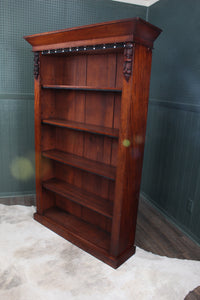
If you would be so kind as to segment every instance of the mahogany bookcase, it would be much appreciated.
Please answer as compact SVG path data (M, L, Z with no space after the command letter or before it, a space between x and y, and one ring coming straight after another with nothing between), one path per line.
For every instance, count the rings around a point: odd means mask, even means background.
M160 33L160 29L139 18L127 19L84 26L57 31L31 35L24 37L32 46L34 53L35 111L36 186L37 211L34 216L36 220L63 237L111 266L116 268L136 252L134 244L144 149L150 78L151 64L153 43Z

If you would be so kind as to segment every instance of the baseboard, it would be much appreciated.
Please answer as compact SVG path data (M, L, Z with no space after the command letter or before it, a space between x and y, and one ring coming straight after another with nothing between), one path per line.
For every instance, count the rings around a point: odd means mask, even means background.
M1 197L0 200L0 204L11 205L18 205L31 206L35 206L36 204L36 195L34 194L30 194L32 195L21 195L17 196Z
M183 225L176 220L175 218L170 215L161 207L152 199L147 194L142 191L141 190L140 195L141 197L151 205L157 209L163 216L164 217L177 228L184 234L189 238L195 243L199 246L200 246L200 239L191 232Z

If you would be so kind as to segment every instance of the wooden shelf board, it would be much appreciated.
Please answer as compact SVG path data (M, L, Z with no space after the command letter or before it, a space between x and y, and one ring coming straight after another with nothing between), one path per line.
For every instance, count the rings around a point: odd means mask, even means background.
M44 216L52 220L57 224L58 224L75 236L87 241L95 245L100 248L105 249L103 250L109 251L110 243L110 234L106 232L98 227L90 224L81 219L70 214L56 207L54 207L49 209L44 212Z
M81 205L99 213L107 217L112 218L113 210L113 206L112 202L105 199L89 192L83 190L75 186L62 181L57 179L52 179L42 183L44 188L53 192L68 199L77 203Z
M104 164L99 162L93 161L83 157L79 157L79 156L73 154L67 153L55 149L53 150L43 151L42 154L44 157L49 158L74 167L87 171L112 180L115 180L116 172L116 168L112 166Z
M66 239L80 248L86 251L109 265L114 268L118 267L131 256L135 253L135 245L125 251L117 257L110 256L110 241L111 239L110 234L95 226L91 225L86 222L63 211L57 208L51 208L45 211L44 215L40 215L39 213L34 213L34 219L59 235Z
M68 120L50 119L45 119L41 121L43 122L42 123L60 127L69 128L74 130L85 131L92 133L109 136L111 137L118 138L119 134L119 130L115 128L111 128L100 126L88 124L77 122L72 121Z
M99 87L88 86L66 85L56 85L48 84L44 84L43 83L42 88L47 89L59 89L74 90L91 91L108 92L116 92L121 93L122 91L122 89L117 88Z

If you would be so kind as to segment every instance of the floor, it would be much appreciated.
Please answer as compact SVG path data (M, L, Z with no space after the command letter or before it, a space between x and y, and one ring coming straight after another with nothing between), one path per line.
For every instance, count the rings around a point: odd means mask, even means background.
M141 199L140 204L138 217L136 237L136 245L145 250L159 255L171 257L175 258L195 260L200 260L200 247L190 239L172 224L160 213L151 205L147 202ZM186 296L185 300L200 300L200 286Z
M172 224L160 213L152 205L141 198L140 203L137 226L136 239L136 245L141 248L145 250L159 255L176 258L185 259L196 260L200 260L200 247L190 239ZM0 203L12 205L12 204L29 205L33 205L35 201L34 197L32 196L26 201L18 196L15 200L11 199L9 201L5 201L9 199L0 199ZM200 300L200 286L188 294L185 298L185 300Z

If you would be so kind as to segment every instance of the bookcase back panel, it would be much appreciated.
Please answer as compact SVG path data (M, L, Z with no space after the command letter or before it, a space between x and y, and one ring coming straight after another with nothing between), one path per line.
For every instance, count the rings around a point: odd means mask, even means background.
M83 155L84 157L89 159L107 164L110 164L111 162L112 148L112 138L106 137L90 134L85 134L84 152Z
M82 207L76 203L67 199L66 198L59 195L55 195L55 206L59 207L60 208L66 212L70 213L79 218L81 218L82 212Z
M54 98L55 104L55 116L57 119L70 120L80 122L85 122L85 92L81 91L75 91L57 90L55 93L55 100Z
M113 128L119 128L120 126L120 120L121 104L121 95L115 95L114 106L114 111L113 124Z
M83 132L57 127L54 133L56 132L56 136L49 132L49 139L52 138L56 143L52 149L56 148L58 150L69 153L92 160L106 164L110 165L116 163L116 157L117 155L116 150L117 144L117 140L109 137L98 135L91 134L89 133ZM47 137L46 138L48 141ZM52 144L53 146L53 141Z
M85 221L91 224L93 224L110 233L111 231L112 223L111 219L109 219L105 217L104 216L94 212L84 207L82 209L82 214L81 218Z
M121 88L122 88L123 84L123 74L124 58L124 54L122 50L120 53L116 53L116 80L115 78L116 83L116 87Z
M112 202L114 201L114 191L115 185L114 181L108 179L79 169L78 168L74 168L70 166L54 162L54 177L65 182L73 185L83 189L95 195L97 195Z
M55 148L55 140L54 140L56 136L56 129L55 127L51 127L47 125L44 125L41 129L41 147L42 151L44 151L51 150Z
M56 203L56 195L52 193L49 191L43 189L42 191L42 195L40 205L41 213L43 214L44 211L50 208L55 207Z
M104 164L116 166L117 154L117 148L118 140L109 137L97 135L87 133L85 134L84 147L84 151L83 156L86 158L100 162L104 163Z
M121 89L122 87L122 83L123 61L123 52L112 52L114 53L98 54L88 55L87 58L87 72L86 79L87 86L103 87L112 88L116 87L117 88Z
M85 110L85 123L89 124L105 126L106 127L111 127L112 129L113 121L114 101L114 96L113 94L105 93L104 92L100 93L96 92L98 93L87 93L86 97Z
M87 56L87 85L90 86L114 87L115 87L116 83L116 56L115 52L110 54L90 55Z
M67 129L63 128L56 127L55 145L55 147L56 149L64 152L71 153L78 156L83 156L84 146L84 134L81 132Z
M117 166L118 162L118 140L113 139L112 146L112 150L111 161L111 165L115 167Z
M55 170L54 163L53 161L48 159L44 157L42 157L42 163L41 174L41 178L39 178L43 181L50 180L48 179L54 178L55 174Z
M55 118L56 113L55 98L55 91L53 90L43 90L42 88L41 93L41 118L44 119Z
M75 216L88 223L96 226L107 232L111 232L111 220L95 212L69 200L61 196L57 195L55 197L55 206L72 215Z
M119 128L120 116L121 96L120 94L112 93L88 91L88 92L83 91L55 90L50 90L46 89L48 90L43 90L42 105L42 119L54 118L62 120L68 120L85 123L86 124L97 125L112 128Z
M113 88L115 87L122 88L122 79L123 57L123 53L116 51L111 53L95 54L85 54L64 55L56 56L58 55L43 55L41 61L41 74L42 84L74 85L85 86L102 87Z
M85 79L86 71L86 56L81 55L71 56L56 56L46 55L48 56L43 56L41 60L41 76L42 84L59 84L78 85L82 86L86 85L86 77Z
M48 102L45 98L45 102L43 105L43 110L46 110L45 107L48 107L48 112L46 112L46 116L53 117L64 120L70 120L80 122L87 124L98 125L110 128L119 126L120 104L120 95L116 95L113 93L97 92L69 91L59 90L55 92L55 95L48 98ZM54 107L55 113L50 113ZM115 106L119 107L118 111L115 108ZM115 116L114 114L114 110L116 110Z

